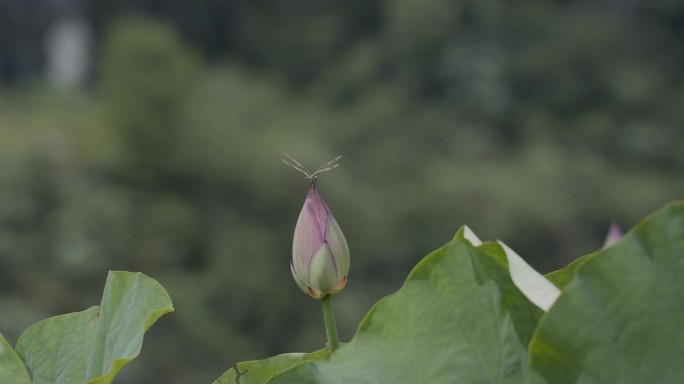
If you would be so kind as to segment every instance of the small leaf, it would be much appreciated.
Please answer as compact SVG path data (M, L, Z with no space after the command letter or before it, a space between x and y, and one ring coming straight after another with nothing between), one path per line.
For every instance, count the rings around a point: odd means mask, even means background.
M15 384L31 384L29 375L22 361L9 344L2 334L0 334L0 383Z
M32 375L34 384L106 384L111 383L122 367L138 355L142 346L144 332L161 316L173 310L171 301L166 292L156 281L140 273L120 272L110 272L104 291L101 307L92 307L84 311L57 316L37 323L29 328L20 336L17 346L17 352L24 361Z
M612 246L568 266L573 271L560 274L567 283L560 298L540 322L530 346L530 375L527 384L602 383L678 383L684 378L684 266L684 201L667 206L647 219Z
M261 384L265 383L276 374L306 362L312 361L325 358L329 356L328 348L307 354L301 353L292 353L279 355L266 359L239 363L236 368L232 368L225 373L217 380L212 384Z

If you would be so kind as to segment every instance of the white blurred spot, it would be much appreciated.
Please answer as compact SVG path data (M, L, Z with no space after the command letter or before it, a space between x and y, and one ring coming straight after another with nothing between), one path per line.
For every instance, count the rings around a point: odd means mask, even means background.
M87 78L91 62L91 30L83 19L76 17L68 17L57 22L48 30L45 41L47 64L47 75L51 83L62 89L71 89L76 88L84 84Z

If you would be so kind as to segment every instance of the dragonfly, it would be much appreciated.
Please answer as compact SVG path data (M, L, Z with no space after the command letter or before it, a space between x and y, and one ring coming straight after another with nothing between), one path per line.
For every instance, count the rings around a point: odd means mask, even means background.
M283 152L283 153L288 160L281 158L284 163L304 174L306 179L310 180L313 185L315 185L317 181L319 173L320 174L331 170L341 165L337 162L343 157L340 155L317 168L314 172L310 171L287 153Z

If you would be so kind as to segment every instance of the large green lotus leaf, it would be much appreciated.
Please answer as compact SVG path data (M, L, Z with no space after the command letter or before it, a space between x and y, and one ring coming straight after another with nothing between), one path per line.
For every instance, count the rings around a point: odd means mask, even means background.
M17 384L31 384L30 378L26 369L22 361L9 344L2 334L0 334L0 383Z
M579 268L598 254L594 253L579 258L573 261L567 265L563 268L559 270L551 272L545 275L548 280L558 287L562 289L569 284L574 277Z
M261 384L265 383L276 374L306 362L317 360L329 356L329 351L326 349L307 354L301 353L292 353L279 355L266 359L239 363L236 367L229 370L212 384L233 384L237 383L244 384Z
M352 341L336 350L329 358L299 365L274 377L269 383L279 384L334 383L387 383L394 384L411 383L521 383L527 375L527 347L535 326L542 312L525 297L513 283L509 274L505 253L497 243L486 243L476 248L460 232L453 241L424 258L411 273L401 289L377 303L365 317Z
M122 367L138 355L142 346L144 332L161 316L173 310L171 301L163 287L154 280L140 273L120 272L109 272L101 305L81 312L66 314L47 319L33 325L20 336L17 346L17 352L28 368L33 378L33 384L105 384L110 383Z
M648 218L612 246L593 255L578 266L573 266L575 275L568 283L559 299L541 320L530 346L530 371L529 384L548 383L558 384L569 383L675 383L684 381L684 202L678 202L667 206Z

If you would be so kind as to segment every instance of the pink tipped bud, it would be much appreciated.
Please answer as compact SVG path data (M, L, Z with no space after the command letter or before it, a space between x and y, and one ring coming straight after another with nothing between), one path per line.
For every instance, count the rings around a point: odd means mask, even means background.
M613 223L611 223L610 227L605 240L604 243L603 248L606 248L613 244L622 238L623 234L622 230L620 228L617 224Z
M317 300L329 295L334 295L343 289L346 283L350 264L349 249L345 238L340 228L329 209L323 200L314 184L312 184L297 222L294 234L291 268L295 281L301 290Z

